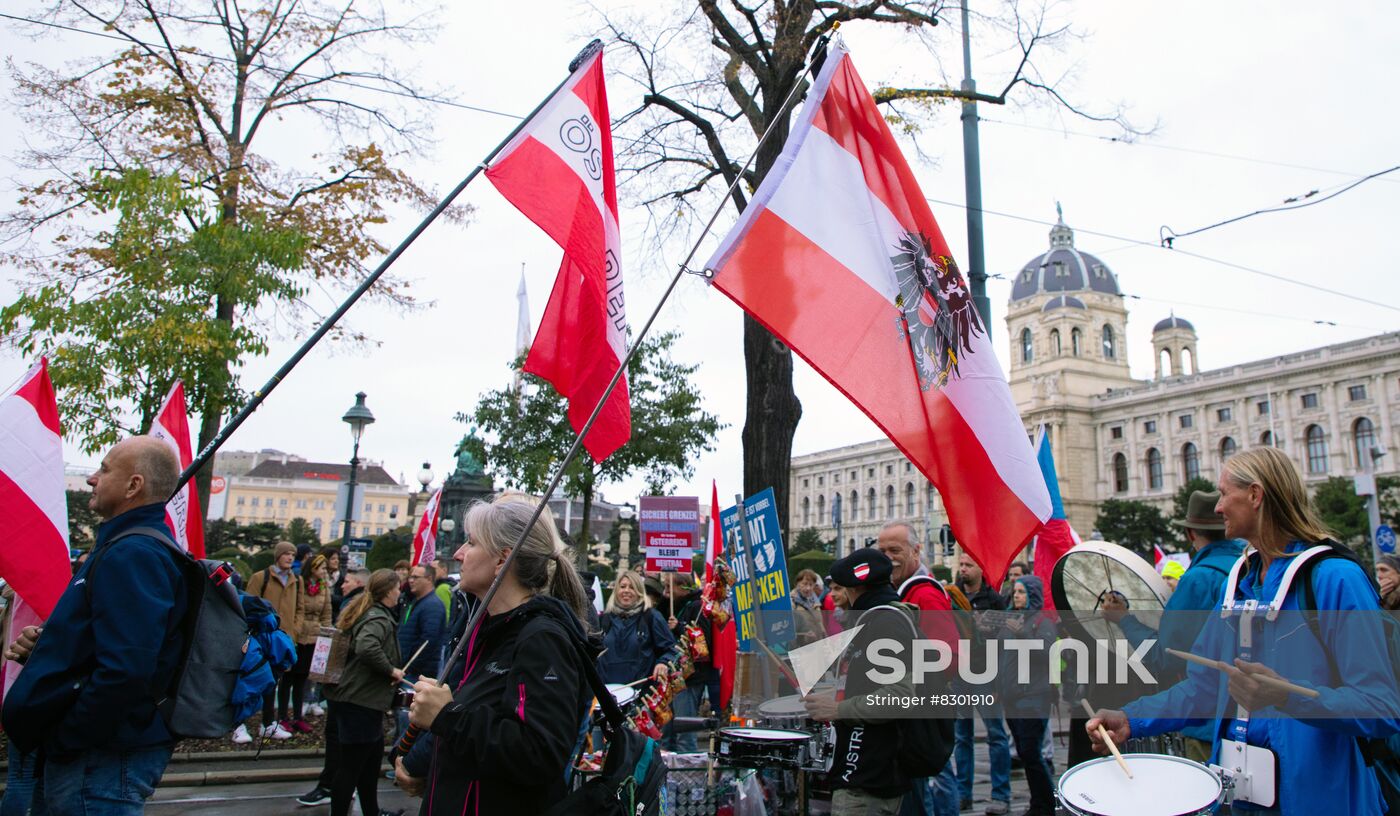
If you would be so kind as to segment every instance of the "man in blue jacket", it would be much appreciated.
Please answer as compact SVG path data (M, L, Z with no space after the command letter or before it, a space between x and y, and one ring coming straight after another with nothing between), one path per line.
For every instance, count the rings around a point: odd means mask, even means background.
M1218 491L1195 491L1189 496L1186 518L1172 520L1171 524L1183 529L1192 548L1191 565L1181 577L1165 608L1159 631L1155 631L1129 613L1120 596L1106 595L1102 608L1103 617L1119 624L1131 645L1135 647L1148 638L1157 638L1156 644L1142 659L1142 663L1165 689L1186 676L1185 660L1166 653L1167 648L1189 652L1204 624L1208 611L1218 609L1230 569L1243 553L1244 541L1226 538L1224 517L1214 510L1221 497ZM1209 761L1215 736L1213 722L1183 728L1186 758L1203 763Z
M411 682L422 676L437 678L438 674L446 619L446 610L435 591L434 576L427 565L419 565L411 568L408 581L410 599L397 633L401 655L413 656L426 641L426 646L405 668L405 679Z
M36 794L51 813L139 814L162 776L175 742L157 709L157 701L169 687L182 651L182 622L186 609L187 588L174 554L164 542L134 529L148 528L174 539L165 519L165 503L177 484L180 465L168 447L155 437L139 436L123 440L110 450L88 482L93 492L89 507L102 519L92 552L57 603L43 630L27 629L5 655L25 662L26 668L4 698L3 721L8 737L24 750L41 750L42 774Z

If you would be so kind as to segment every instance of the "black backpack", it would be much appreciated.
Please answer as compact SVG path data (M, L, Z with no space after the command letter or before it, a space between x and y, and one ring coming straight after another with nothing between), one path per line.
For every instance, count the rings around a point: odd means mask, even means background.
M576 644L579 662L604 715L604 728L608 746L601 773L587 781L546 812L546 816L660 816L668 769L662 757L660 745L651 738L625 726L624 717L597 671L594 660L581 645Z
M182 644L181 654L168 688L155 693L158 709L168 729L178 738L217 738L225 735L238 725L234 703L234 688L240 676L249 629L238 591L229 579L233 572L232 566L222 561L198 560L179 547L166 532L156 528L138 527L125 531L112 541L134 535L144 535L161 542L169 549L185 581L187 589L187 608L181 624ZM90 573L99 565L94 561Z
M898 766L906 777L917 779L937 776L944 768L951 757L955 743L954 720L946 717L901 717L896 719L899 742ZM946 674L915 685L915 693L926 698L947 692ZM882 607L904 613L913 628L915 639L923 636L916 623L920 609L910 603L901 601Z

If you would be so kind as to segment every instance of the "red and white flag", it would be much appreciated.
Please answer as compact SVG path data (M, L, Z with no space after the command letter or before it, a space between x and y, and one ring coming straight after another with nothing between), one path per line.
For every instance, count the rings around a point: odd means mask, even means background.
M600 48L584 57L563 86L549 99L499 155L485 174L502 194L565 250L561 267L523 370L548 380L569 401L568 418L576 433L582 429L626 354L627 333L611 132ZM627 381L625 373L582 444L599 463L629 440L631 428Z
M47 618L71 579L68 526L60 423L54 390L44 357L23 376L14 388L0 397L0 514L4 519L4 534L0 538L0 575L40 618Z
M430 565L435 561L436 557L435 543L439 522L442 488L438 488L429 499L417 528L413 542L412 565Z
M738 642L736 624L732 614L723 626L712 626L711 637L711 662L720 675L720 708L727 708L732 695L736 675ZM720 516L721 508L718 497L717 482L712 479L712 501L706 561L705 581L707 586L714 580L714 563L723 557L723 542Z
M908 164L844 48L833 45L779 159L707 266L716 273L712 283L768 328L861 408L940 491L956 537L996 586L1014 556L1050 514L1050 500L1027 435L967 287Z
M1154 543L1153 548L1153 560L1154 569L1160 572L1163 562L1167 558L1166 554L1159 545Z
M162 404L149 430L149 434L161 440L177 455L182 470L192 463L193 455L186 401L182 381L177 380ZM192 478L166 504L166 521L174 532L176 542L194 557L201 559L205 557L203 519L195 482Z

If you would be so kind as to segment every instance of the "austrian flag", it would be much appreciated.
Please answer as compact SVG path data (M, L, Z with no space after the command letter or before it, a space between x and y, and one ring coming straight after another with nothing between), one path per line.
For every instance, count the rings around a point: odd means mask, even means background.
M708 263L714 285L767 327L863 410L938 488L957 539L996 585L1013 557L1050 514L1050 500L1027 436L970 294L915 178L844 48L833 45L778 160L752 198L739 221Z
M525 371L546 379L569 401L568 416L573 429L580 432L626 355L627 328L623 290L611 130L605 91L601 46L592 46L579 58L570 77L505 147L485 174L503 196L548 234L565 251L556 281L525 363ZM625 372L583 444L599 463L630 438L630 410Z
M162 404L148 432L166 444L176 456L182 469L187 467L194 461L186 402L182 381L177 380ZM201 559L205 556L202 516L195 481L190 479L166 504L166 518L175 534L177 543L194 557Z

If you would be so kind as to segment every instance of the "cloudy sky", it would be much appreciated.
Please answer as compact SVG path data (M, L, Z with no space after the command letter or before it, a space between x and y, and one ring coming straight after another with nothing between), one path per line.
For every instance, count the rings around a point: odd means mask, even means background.
M1201 366L1210 369L1375 334L1400 327L1400 286L1394 247L1400 171L1366 182L1330 201L1295 211L1264 215L1177 242L1175 252L1156 246L1163 224L1180 233L1316 191L1313 200L1400 162L1395 135L1400 88L1385 78L1400 73L1400 52L1392 47L1400 6L1381 2L1248 4L1189 1L1167 6L1083 0L1054 7L1053 16L1085 34L1047 61L1072 100L1098 110L1123 102L1134 123L1159 125L1152 135L1126 144L1114 128L1088 122L1018 93L1019 105L980 107L987 271L1008 277L990 281L995 345L1005 367L1008 351L1004 319L1011 275L1044 249L1058 200L1081 248L1099 256L1117 273L1129 307L1128 352L1135 376L1151 377L1151 325L1174 310L1199 330ZM421 461L430 461L441 479L464 428L451 415L472 406L480 392L505 385L516 332L515 292L524 263L532 318L537 323L558 266L559 250L482 181L463 195L477 209L469 225L435 225L395 268L431 306L408 316L372 306L351 312L351 324L376 339L369 349L316 348L226 447L240 449L276 448L317 460L348 459L349 435L339 417L362 389L378 421L365 435L361 452L411 481ZM410 54L422 76L467 105L522 115L564 76L567 62L600 25L593 5L546 1L527 22L500 2L444 11L435 42ZM685 332L676 357L703 364L696 382L727 427L677 492L707 495L711 477L729 497L740 487L744 395L740 313L733 304L688 275L663 310L659 323ZM961 133L955 105L934 110L908 154L955 254L967 266ZM438 105L426 111L438 143L431 154L405 158L416 177L443 191L458 182L515 123L508 117ZM922 43L854 24L842 30L857 67L870 85L929 83L938 75L935 58L956 72L960 55L948 29L932 57ZM876 438L879 432L830 385L800 362L796 385L805 410L793 450L799 454ZM629 313L639 326L688 246L641 253L642 213L623 209ZM20 59L44 60L106 47L89 36L60 32L37 44L19 36L12 22L0 19L0 48ZM13 206L13 164L23 128L10 108L0 111L4 202ZM999 90L1007 54L973 46L974 70L982 91ZM268 357L245 367L244 386L259 386L298 343L284 336ZM612 76L609 91L615 115L637 104L636 87ZM418 215L402 211L378 233L391 245L416 225ZM0 382L9 383L27 363L0 351ZM609 500L630 500L639 486L629 482L603 489ZM651 4L599 2L610 11L643 12ZM14 297L13 273L0 271L0 297ZM71 464L94 464L97 458L69 450ZM733 223L732 209L718 221L721 234ZM701 259L722 235L704 238Z

